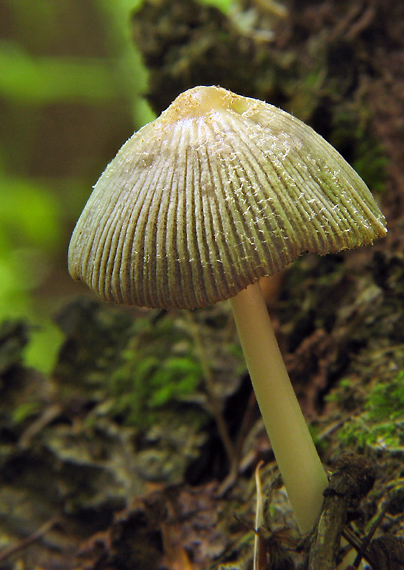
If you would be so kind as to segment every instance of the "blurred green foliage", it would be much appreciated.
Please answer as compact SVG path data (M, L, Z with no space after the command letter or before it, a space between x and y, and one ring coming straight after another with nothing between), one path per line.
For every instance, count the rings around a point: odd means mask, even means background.
M77 59L50 57L34 57L25 51L21 47L10 42L4 42L0 50L0 68L8 67L8 74L0 74L0 94L11 101L26 104L40 104L74 100L87 102L91 101L95 103L99 100L107 100L116 97L116 88L113 74L102 61L89 61Z
M364 412L345 423L339 434L339 438L344 445L363 448L370 447L378 449L389 449L393 451L404 451L404 372L400 371L394 380L388 384L384 383L376 383L370 390L364 405Z
M51 364L50 359L52 343L55 349L60 338L55 326L41 319L35 308L35 302L31 294L49 272L54 250L62 248L62 235L60 229L60 211L56 198L49 189L28 179L8 176L0 171L0 318L19 317L26 317L38 324L37 337L32 349L32 363L48 368Z
M7 0L0 7L0 141L0 320L11 317L25 317L34 325L27 355L27 363L48 371L51 367L61 336L51 321L52 314L64 298L67 286L66 252L70 231L89 194L95 173L101 170L112 157L107 144L113 135L122 144L128 133L151 119L153 115L140 95L146 89L146 73L131 40L130 15L141 0L90 0L77 4L71 0L55 3L49 0L38 0L34 5L26 0ZM78 122L76 132L70 122L80 113L92 116L95 107L106 117L106 128L100 125L97 137L106 140L93 150L90 145L95 135L87 131L88 127ZM60 135L54 155L46 158L48 141L57 136L59 126ZM113 107L118 107L122 122L122 136L113 122ZM81 145L85 147L86 156L83 164ZM64 133L73 131L69 139L63 139ZM72 141L78 143L74 149L67 146ZM88 125L97 125L97 116ZM88 137L88 146L82 137Z
M232 5L236 4L235 0L199 0L201 4L204 4L214 6L226 13L230 8Z

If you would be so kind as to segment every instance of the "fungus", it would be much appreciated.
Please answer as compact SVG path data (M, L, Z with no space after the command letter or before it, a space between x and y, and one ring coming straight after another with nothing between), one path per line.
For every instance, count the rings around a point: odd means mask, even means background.
M311 530L320 511L327 479L290 381L278 347L258 280L280 270L304 252L329 253L369 244L386 233L383 216L366 185L334 148L304 123L272 105L212 86L193 88L180 95L160 117L142 128L126 142L98 180L74 230L69 248L69 270L73 278L83 281L105 301L155 308L195 308L230 299L246 360L259 406L284 483L301 533Z

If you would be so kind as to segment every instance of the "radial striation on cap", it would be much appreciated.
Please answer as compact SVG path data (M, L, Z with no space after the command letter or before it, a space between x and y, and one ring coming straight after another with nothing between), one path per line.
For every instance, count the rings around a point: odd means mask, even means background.
M231 297L250 284L283 268L304 252L330 253L371 243L386 233L384 218L366 185L335 149L307 125L276 107L254 99L242 97L218 87L196 87L180 95L161 116L135 133L124 145L98 180L73 233L69 249L69 271L75 279L82 280L105 301L150 307L169 308L192 308L205 306Z

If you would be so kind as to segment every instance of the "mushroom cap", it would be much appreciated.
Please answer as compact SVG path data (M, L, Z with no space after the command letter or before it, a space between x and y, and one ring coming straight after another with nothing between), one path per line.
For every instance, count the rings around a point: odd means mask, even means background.
M104 300L125 304L167 309L200 307L230 298L263 276L268 276L280 270L304 252L330 253L371 243L386 233L384 218L366 185L336 150L311 128L289 114L265 102L240 96L218 87L196 87L183 93L155 120L142 128L126 142L98 180L73 232L69 248L69 270L73 278L82 280Z

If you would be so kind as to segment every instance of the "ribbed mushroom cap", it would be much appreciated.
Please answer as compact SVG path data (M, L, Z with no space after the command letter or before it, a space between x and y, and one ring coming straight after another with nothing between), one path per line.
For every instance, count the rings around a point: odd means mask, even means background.
M161 116L138 131L126 142L98 180L73 233L69 249L69 270L73 278L82 280L104 300L133 305L166 308L192 308L205 306L231 297L250 284L283 268L303 252L329 253L371 243L386 233L383 216L364 182L332 146L305 124L274 106L215 87L196 87L181 94Z

